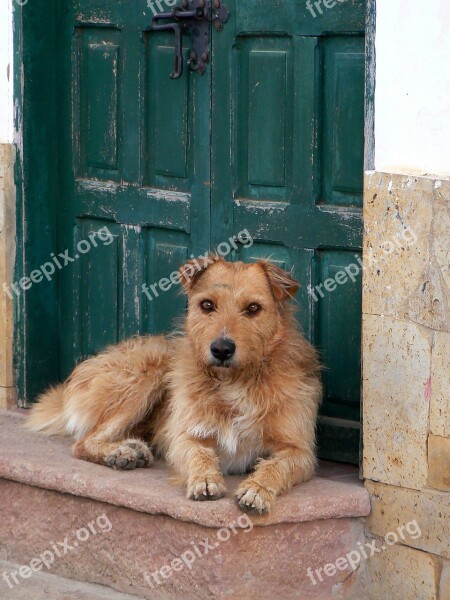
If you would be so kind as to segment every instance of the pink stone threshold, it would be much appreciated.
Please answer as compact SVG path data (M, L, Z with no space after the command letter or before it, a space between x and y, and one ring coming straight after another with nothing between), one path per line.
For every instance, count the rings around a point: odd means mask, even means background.
M0 477L37 487L92 499L154 515L166 515L182 521L194 523L207 527L222 527L236 520L241 512L234 503L233 493L242 477L228 477L226 481L228 492L226 498L213 502L196 502L186 499L182 488L170 485L168 468L159 462L150 468L122 472L74 459L70 452L71 440L57 437L48 438L27 432L23 427L24 415L17 412L0 411ZM279 498L276 508L272 514L264 517L251 517L255 525L265 525L311 521L326 519L368 516L370 509L369 496L352 467L330 463L323 463L317 477L307 483L296 486L293 491Z

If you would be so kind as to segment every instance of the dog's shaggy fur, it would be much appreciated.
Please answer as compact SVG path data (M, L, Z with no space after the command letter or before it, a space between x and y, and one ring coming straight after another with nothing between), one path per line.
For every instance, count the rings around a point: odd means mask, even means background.
M188 308L184 334L170 337L138 337L124 342L78 365L65 383L48 391L33 409L27 425L31 430L51 434L69 434L75 438L74 457L121 469L149 466L153 459L149 446L171 464L187 488L188 497L197 500L215 500L225 495L223 474L251 472L236 492L236 499L243 510L262 514L274 507L276 496L296 483L311 479L315 466L315 426L321 390L316 352L299 332L289 302L299 286L290 275L266 261L248 264L205 259L202 263L195 261L180 269L180 277L188 297Z

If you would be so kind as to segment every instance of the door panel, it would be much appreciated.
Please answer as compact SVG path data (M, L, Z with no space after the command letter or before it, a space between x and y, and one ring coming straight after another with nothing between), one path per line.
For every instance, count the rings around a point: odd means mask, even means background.
M84 325L80 332L80 348L82 355L87 356L95 353L107 345L115 342L119 339L120 329L119 316L123 307L123 283L119 277L122 258L123 238L121 234L120 227L111 225L110 229L112 241L106 246L101 244L95 250L95 261L88 255L82 255L77 264L79 268L75 270L76 279L80 282L78 300L81 314L84 320ZM86 240L98 230L98 222L90 219L79 219L75 234L77 245L81 240Z
M364 37L329 37L324 40L322 45L323 67L323 99L321 144L322 154L322 186L320 201L324 204L339 206L355 206L362 207L362 186L364 135L362 124L364 123L364 96L360 93L364 88ZM355 95L355 89L360 92Z
M360 0L348 0L345 5L337 4L332 9L327 9L323 5L320 10L314 10L314 15L308 10L306 1L288 0L269 4L266 0L249 0L242 2L235 0L228 0L227 4L236 18L239 33L243 32L252 34L271 33L283 35L314 36L345 34L352 32L364 32L365 20L365 3Z
M80 28L76 31L78 35L79 69L78 75L80 83L79 129L80 153L78 171L79 175L87 178L116 179L120 178L119 149L123 145L118 143L123 137L119 114L121 110L119 95L119 66L120 32L106 29L84 29Z
M308 291L308 286L318 286L357 261L362 241L362 212L364 97L364 1L357 1L328 10L315 19L293 0L270 6L260 0L244 2L228 1L232 16L221 35L214 37L212 96L213 101L212 186L212 239L214 245L246 227L256 241L255 245L238 253L245 261L267 256L284 268L292 269L303 285L298 296L298 317L307 336L318 346L324 365L324 400L321 411L321 453L323 457L357 462L359 447L361 277L315 299ZM332 440L347 439L347 446L341 449Z
M152 300L146 301L144 306L145 314L145 330L149 332L170 331L179 318L184 314L185 306L185 301L177 285L173 285L170 279L171 274L177 272L180 265L185 263L188 258L189 250L189 236L184 233L160 229L146 230L146 281L161 281L161 287L157 289L155 293L151 293Z
M147 53L148 79L146 89L148 104L147 117L148 161L148 184L157 188L170 186L175 180L177 189L185 191L190 189L188 177L190 168L189 161L190 124L189 119L192 108L189 86L190 77L186 76L176 80L168 81L168 74L173 69L174 49L170 42L169 34L149 34L147 36Z
M315 339L322 351L323 362L327 367L323 372L324 394L323 414L331 417L352 419L359 412L360 390L360 370L359 353L354 351L361 346L361 331L359 319L354 317L362 313L361 299L359 291L361 287L361 271L356 272L357 263L355 257L361 258L361 253L348 250L319 250L316 254L317 273L316 280L319 284L330 279L340 282L339 273L347 275L347 282L343 284L336 283L335 291L326 294L322 287L323 298L317 291L317 329ZM352 279L346 274L350 272Z
M286 114L287 99L291 94L289 83L290 51L288 41L281 38L265 39L263 43L257 38L244 38L242 42L238 60L240 77L238 87L242 94L242 100L239 106L238 152L237 194L242 197L259 199L269 197L282 200L286 199L286 154L288 150L286 136L289 129L289 114ZM267 145L271 147L272 153L266 153ZM268 113L271 117L267 120Z

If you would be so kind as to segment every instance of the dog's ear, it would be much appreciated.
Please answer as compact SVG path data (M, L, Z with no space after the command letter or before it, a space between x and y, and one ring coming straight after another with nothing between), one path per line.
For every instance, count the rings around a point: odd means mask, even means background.
M223 258L214 254L208 254L195 259L192 259L188 261L179 268L179 273L184 293L189 293L194 285L200 278L209 266L217 262L222 261L223 263Z
M299 283L295 280L289 272L283 270L267 260L258 261L264 270L271 286L274 296L277 301L283 301L294 297L300 287Z

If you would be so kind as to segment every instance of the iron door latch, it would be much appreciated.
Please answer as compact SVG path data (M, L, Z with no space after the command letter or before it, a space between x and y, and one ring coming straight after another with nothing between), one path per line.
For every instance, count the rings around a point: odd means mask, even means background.
M153 31L173 31L175 35L175 47L174 70L170 75L170 79L178 79L183 74L183 53L182 40L184 33L191 32L192 46L188 63L189 69L203 75L210 58L210 23L214 24L216 30L220 31L229 18L229 10L218 0L182 0L182 7L175 7L172 11L158 14L153 17L152 24L148 30ZM172 22L160 23L168 20Z

